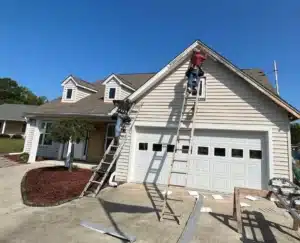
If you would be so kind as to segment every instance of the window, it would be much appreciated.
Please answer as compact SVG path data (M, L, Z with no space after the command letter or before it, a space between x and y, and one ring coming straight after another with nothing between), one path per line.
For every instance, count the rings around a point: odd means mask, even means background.
M241 149L232 149L231 152L231 156L235 158L243 158L243 150Z
M107 124L107 128L105 140L105 152L106 150L110 144L113 139L115 135L115 125L113 124Z
M182 148L182 153L188 154L189 150L189 146L185 145L183 145Z
M148 143L139 143L139 150L147 150L148 148Z
M66 99L71 99L72 97L72 92L73 90L71 89L67 89L67 92Z
M158 151L156 152L162 151L162 144L153 144L152 149L152 151Z
M201 77L199 81L200 85L199 86L199 97L204 97L205 93L205 87L206 79L205 77ZM198 89L198 87L195 80L194 82L193 80L193 86L197 87L195 88ZM196 96L197 94L197 92L192 92L192 96Z
M225 148L214 148L214 155L217 156L224 157L225 155Z
M41 132L39 140L39 145L52 145L51 132L52 123L47 122L43 122L41 125Z
M208 155L209 151L209 148L207 147L198 147L198 155Z
M252 159L262 159L262 151L260 150L250 150L249 153L249 157Z
M167 152L174 152L175 145L172 145L168 144L167 147Z
M110 88L109 91L109 99L114 99L115 98L116 88Z

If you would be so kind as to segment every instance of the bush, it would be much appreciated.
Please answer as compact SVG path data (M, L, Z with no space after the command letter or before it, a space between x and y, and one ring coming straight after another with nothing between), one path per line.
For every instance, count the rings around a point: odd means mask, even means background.
M10 138L10 135L6 134L0 134L0 138Z
M19 155L19 159L21 163L27 163L29 158L29 154L27 153L23 153Z
M15 139L23 139L23 136L20 134L15 134L10 138Z

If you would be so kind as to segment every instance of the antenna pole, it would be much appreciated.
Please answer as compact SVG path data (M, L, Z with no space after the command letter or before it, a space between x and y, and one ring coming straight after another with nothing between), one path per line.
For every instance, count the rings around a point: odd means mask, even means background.
M274 59L274 69L275 77L276 91L279 96L279 91L278 76L278 72L276 62Z

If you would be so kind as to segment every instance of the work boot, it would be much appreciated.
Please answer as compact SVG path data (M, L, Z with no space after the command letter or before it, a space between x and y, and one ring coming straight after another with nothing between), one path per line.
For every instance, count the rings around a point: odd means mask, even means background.
M187 89L187 93L190 94L191 92L191 88L189 86Z

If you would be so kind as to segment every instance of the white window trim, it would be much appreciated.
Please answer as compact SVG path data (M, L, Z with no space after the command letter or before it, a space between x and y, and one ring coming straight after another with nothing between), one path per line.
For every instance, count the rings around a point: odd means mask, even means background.
M115 137L113 136L108 136L108 130L110 126L113 126L114 128L115 124L113 123L109 123L108 125L107 123L106 129L105 140L104 147L104 151L106 151L107 144L107 140L109 139L113 139Z
M49 133L50 132L46 133L46 130L47 124L52 124L52 122L46 121L42 121L40 124L41 128L40 126L40 135L42 135L42 141L40 145L38 142L38 146L47 147L52 146L53 144L53 140L51 145L44 144L45 140L45 138L46 134L51 134ZM42 128L43 124L45 124L45 125L44 129L43 126Z
M204 76L199 79L199 80L201 87L201 95L199 95L199 98L205 98L206 96L206 77ZM197 94L193 95L191 96L194 96L196 97Z
M117 87L110 87L108 90L108 94L107 98L108 100L112 100L116 99L117 93ZM115 93L113 98L110 98L110 91L111 89L115 89Z
M66 88L66 95L65 99L68 100L73 100L74 93L74 89L70 88ZM73 91L71 92L71 96L72 97L68 98L68 92L69 90Z

